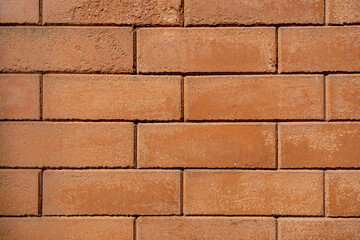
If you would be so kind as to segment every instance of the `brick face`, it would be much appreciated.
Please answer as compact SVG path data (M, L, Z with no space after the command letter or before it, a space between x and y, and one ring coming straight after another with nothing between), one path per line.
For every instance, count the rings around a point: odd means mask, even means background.
M332 24L351 24L360 23L360 2L356 0L326 0L326 7L327 5L326 13L327 23Z
M2 0L0 3L0 23L27 23L31 24L38 23L39 21L39 1L37 0Z

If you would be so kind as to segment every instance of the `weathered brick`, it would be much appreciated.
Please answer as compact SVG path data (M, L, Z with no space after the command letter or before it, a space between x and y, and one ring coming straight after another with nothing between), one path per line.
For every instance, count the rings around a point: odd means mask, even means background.
M34 24L39 22L39 1L37 0L1 0L0 3L0 23L30 23Z
M40 119L40 75L6 74L0 74L0 119Z
M206 215L323 215L323 173L320 171L245 171L223 170L185 170L184 175L184 215L191 215L197 214Z
M0 148L0 166L13 167L126 167L133 166L134 132L133 124L129 123L61 123L39 122L2 122L0 125L0 141L2 145Z
M326 77L326 94L327 98L326 103L327 113L326 115L328 119L360 119L360 74L356 75L330 75Z
M151 240L155 239L160 240L166 240L170 239L177 240L200 239L205 240L218 240L223 239L234 240L238 240L240 236L242 240L258 239L261 240L275 240L275 221L271 218L249 218L227 217L142 217L137 219L137 240Z
M211 28L157 28L141 29L137 31L138 51L138 72L173 72L177 73L208 72L274 72L276 60L275 39L275 28L270 27L268 28L219 28L215 29Z
M341 240L345 239L350 240L355 240L360 238L360 219L342 219L320 218L278 218L279 240L286 240L290 239L303 240L313 239L320 240Z
M325 191L326 199L325 205L326 209L326 216L360 216L360 171L352 170L353 171L334 170L332 171L326 171L325 180L326 187Z
M106 75L60 75L45 75L43 92L44 96L44 119L125 119L132 120L136 119L145 120L179 120L181 117L181 77L156 76Z
M185 0L185 15L186 25L207 25L228 24L233 25L238 24L242 25L265 24L319 24L323 23L324 8L323 0L279 0L257 1L244 1L222 0L209 0L205 1L201 0Z
M43 203L43 215L96 215L101 214L112 215L116 214L147 215L167 215L180 214L180 171L152 170L71 170L67 171L57 170L47 170L44 172Z
M351 24L360 23L360 1L356 0L326 0L326 22L330 24Z
M131 28L105 27L6 27L0 28L0 49L2 54L0 56L0 71L15 72L51 71L62 72L107 72L111 73L122 72L133 72L133 46L132 32Z
M360 63L359 59L360 51L360 27L356 26L348 26L344 27L297 27L279 28L279 72L334 72L338 71L347 72L353 72L360 71Z
M182 22L182 11L181 0L157 0L145 1L141 0L111 1L99 1L77 0L64 0L60 2L51 0L43 0L43 7L44 11L43 13L44 23L87 24L118 24L153 25L180 25Z
M286 75L284 76L197 76L185 78L185 118L191 120L216 120L223 119L227 120L246 119L322 119L324 118L323 85L323 75L298 75L294 76Z
M133 218L117 217L43 217L39 218L0 218L0 239L15 239L19 240L38 239L50 239L54 240L71 239L98 239L111 240L115 239L124 240L132 240L133 234Z
M40 170L31 170L9 169L0 169L0 215L38 215L38 198L39 188L38 183Z
M153 167L177 167L179 168L194 167L216 168L214 167L229 168L275 168L275 124L264 124L260 123L246 124L228 124L216 123L204 124L180 123L178 124L138 124L138 166L142 168Z
M279 164L281 168L345 168L360 167L360 150L359 146L360 138L360 123L281 123L279 126Z

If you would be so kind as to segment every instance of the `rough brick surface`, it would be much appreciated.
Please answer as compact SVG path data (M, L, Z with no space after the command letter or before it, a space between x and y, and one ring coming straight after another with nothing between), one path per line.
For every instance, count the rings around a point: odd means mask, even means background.
M181 116L181 77L153 76L109 75L60 75L44 75L44 119L123 119L132 120L136 119L145 120L179 120Z
M330 24L351 24L360 23L360 1L356 0L326 0L326 7L327 5L326 14L326 22Z
M138 124L138 166L143 168L154 167L163 167L167 168L178 167L231 168L275 168L275 124L220 124L216 123L212 124L184 124L180 123L178 124Z
M71 239L99 239L110 240L114 239L125 240L132 240L133 234L133 218L113 217L52 217L44 217L40 218L4 218L0 219L0 238L5 239L15 239L19 240L38 239L50 239L54 240Z
M0 169L0 215L38 215L38 197L39 187L38 183L40 170L31 170L9 169Z
M134 131L133 124L129 123L52 123L30 122L2 122L0 125L0 141L2 144L0 148L0 166L15 167L120 167L127 167L133 165Z
M178 240L199 239L206 240L219 240L221 239L236 240L240 239L245 240L255 239L264 240L275 240L275 223L274 219L268 218L242 218L232 217L228 218L222 217L144 217L137 219L137 240L151 240L155 239L160 240L165 240L169 239Z
M323 119L324 115L323 90L323 75L303 75L289 76L235 76L231 77L225 76L207 76L185 77L185 118L191 120L215 120L228 119L232 120L241 119L254 119L258 120L265 119Z
M184 211L185 215L259 215L323 215L323 173L320 171L245 171L220 170L186 170L184 174Z
M327 171L325 176L326 176L325 182L326 186L325 192L326 194L326 215L331 216L360 216L360 172L354 170L350 171L343 171L339 170L337 171Z
M34 24L39 22L39 1L37 0L1 0L0 3L0 23L30 23Z
M53 171L49 170L44 172L44 178L43 215L97 215L101 214L112 215L116 214L159 215L171 215L180 213L180 171L152 170L85 170Z
M39 119L40 117L40 75L35 74L33 75L11 74L0 74L0 119Z
M293 23L300 24L319 24L323 23L324 8L323 0L279 0L257 1L244 1L222 0L209 0L205 1L201 0L185 0L185 15L186 25L205 25L238 24L243 25L266 24L289 24Z
M132 45L133 41L131 28L103 27L22 27L15 28L8 27L0 28L0 50L2 54L0 56L0 71L15 72L49 71L68 72L132 72L133 66L133 49Z
M185 73L198 72L274 72L276 59L275 42L275 28L270 27L268 28L193 28L189 29L171 28L163 28L141 29L137 32L138 51L137 52L139 72L181 72Z
M360 119L360 75L358 74L356 75L328 75L326 78L326 88L327 95L326 93L327 101L326 99L327 118L332 120L339 119Z
M348 123L289 123L279 124L279 164L281 168L349 168L360 167L360 150L359 146L360 138L360 123Z

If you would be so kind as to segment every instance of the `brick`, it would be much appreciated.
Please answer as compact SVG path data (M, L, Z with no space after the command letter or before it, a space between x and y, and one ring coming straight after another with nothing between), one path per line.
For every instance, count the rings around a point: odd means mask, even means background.
M258 239L275 240L275 221L271 218L249 218L227 217L142 217L137 219L137 240L151 240L155 239L160 240L170 239L177 240L200 239L205 240L220 240L224 239L233 240L238 240L240 235L242 240Z
M187 215L290 215L323 215L323 173L320 171L246 171L224 170L185 170L184 175L184 214Z
M0 71L15 72L29 72L40 71L45 72L49 71L56 72L103 72L112 73L133 71L133 41L131 28L105 27L4 27L0 29L0 44L2 53L0 59Z
M326 0L326 22L330 24L353 24L360 23L360 2L356 0Z
M96 215L103 214L110 215L119 214L142 215L167 215L180 214L180 171L152 170L73 170L66 171L57 170L47 170L44 172L43 203L43 215Z
M261 120L262 119L324 119L323 86L323 75L270 76L268 76L197 76L185 78L185 118L189 120L226 120L249 119Z
M145 168L153 167L176 168L196 167L209 168L275 168L275 124L265 124L261 123L247 124L232 124L212 123L208 124L200 123L182 123L174 124L138 124L138 167Z
M9 169L0 169L0 215L38 215L38 197L39 189L38 182L40 170L31 170Z
M337 27L297 27L279 28L279 72L334 72L338 71L345 72L353 72L360 71L360 62L358 58L360 54L360 27L355 26Z
M132 120L136 119L141 120L179 120L181 117L181 77L160 76L102 75L60 75L44 75L44 119L125 119Z
M335 240L341 240L346 239L351 240L355 240L360 238L360 219L347 219L315 218L278 218L279 236L279 240L295 239L300 240L316 239L319 240L326 240L330 239Z
M133 218L113 217L43 217L39 218L0 218L0 239L16 239L20 240L37 239L51 239L55 240L70 239L99 239L110 240L114 239L125 240L132 240L133 234Z
M360 138L360 123L285 123L283 124L279 124L279 166L283 168L349 168L360 167L360 150L359 146Z
M40 119L40 75L33 75L11 74L0 74L0 119Z
M39 1L37 0L3 0L1 1L0 2L0 23L19 23L21 24L26 23L30 23L34 24L39 22Z
M134 132L133 124L129 123L87 123L89 122L75 123L27 122L2 122L0 125L0 141L2 145L0 149L0 166L11 167L74 167L78 168L85 167L128 167L133 166Z
M138 72L161 72L184 73L209 72L274 72L276 61L275 38L275 28L270 27L268 28L219 28L215 29L211 28L158 28L142 29L138 30L137 35L138 48L137 54Z
M326 171L325 180L326 187L325 192L326 197L325 206L327 216L360 216L360 171L353 170L346 171L338 170L336 171Z
M185 15L186 25L207 25L228 24L233 25L276 24L323 24L324 15L324 5L322 0L279 0L257 1L244 1L222 0L209 0L205 1L199 0L185 0Z
M182 22L182 11L181 0L153 0L145 2L141 0L123 1L98 1L76 0L64 0L60 2L51 0L44 0L43 5L44 13L43 17L45 23L87 24L115 24L119 25L123 24L132 25L180 25Z
M328 119L360 119L360 75L359 74L355 75L330 75L326 77L326 82L327 86L326 93L327 99L326 101L327 105L327 115L326 113Z

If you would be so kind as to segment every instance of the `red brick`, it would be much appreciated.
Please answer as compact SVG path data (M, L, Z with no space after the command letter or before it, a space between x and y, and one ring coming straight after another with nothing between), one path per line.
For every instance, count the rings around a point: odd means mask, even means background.
M322 24L324 19L323 0L279 0L257 1L244 1L222 0L209 0L205 1L201 0L185 0L185 15L186 25L208 25L227 24L234 25L238 24L243 25L266 24Z
M360 1L356 0L326 0L326 22L330 24L351 24L360 23Z
M0 46L2 46L2 53L0 59L0 71L17 72L47 71L66 72L107 72L111 73L122 72L133 72L133 41L131 28L105 27L6 27L0 28Z
M0 149L0 166L13 167L103 167L126 167L133 166L134 136L133 124L129 123L61 123L37 122L2 122L0 125L0 141L2 145Z
M96 215L101 214L112 215L116 214L147 215L167 215L180 214L180 171L152 170L74 170L65 171L59 170L51 171L48 170L44 172L43 203L43 215Z
M281 168L345 168L360 167L360 150L359 146L360 138L360 123L285 123L279 125L279 164Z
M138 72L172 72L176 73L211 72L274 72L276 60L275 39L275 28L270 27L268 28L187 28L159 28L141 29L137 31L138 51Z
M30 23L34 24L39 22L39 1L37 0L1 0L0 3L0 23Z
M9 169L0 169L0 215L38 215L38 198L39 188L38 183L40 170L31 170Z
M326 204L325 204L327 216L360 216L360 171L353 170L346 171L338 170L336 171L327 171L325 180L326 186L325 192L326 196Z
M334 72L338 71L347 72L353 72L360 71L360 63L359 59L360 51L360 27L354 26L348 26L344 27L299 27L279 28L279 72Z
M62 1L44 0L43 5L44 12L43 13L44 23L87 24L119 24L152 25L180 25L182 22L182 11L181 0L153 0L144 2L143 0L119 1L99 1L77 0L64 0Z
M163 167L168 168L176 167L181 168L192 167L215 168L213 167L230 168L275 168L275 124L264 124L260 123L250 124L228 124L216 123L204 124L200 123L188 124L178 123L180 124L138 124L138 167Z
M326 91L327 101L326 99L327 107L327 115L326 113L328 119L360 119L360 74L356 75L330 75L326 77L326 81L327 87Z
M40 95L39 97L40 89L40 75L33 75L11 74L0 74L0 119L40 119Z
M355 240L360 238L360 219L342 219L320 218L278 218L279 240L286 240L290 239L305 240L311 239L322 240L345 240L343 239L351 240Z
M44 80L44 119L127 119L131 120L135 119L144 120L179 120L181 117L181 77L156 76L114 75L45 75Z
M320 171L246 171L224 170L185 170L184 175L184 214L189 215L269 215L323 215L323 173Z
M151 240L155 239L160 240L166 240L170 239L177 240L200 239L205 240L221 240L225 239L230 240L238 240L240 236L242 240L258 239L259 240L275 240L275 221L271 218L249 218L227 217L142 217L137 219L137 240Z
M277 76L197 76L185 78L185 118L192 120L216 120L223 119L227 120L246 119L322 119L324 118L323 85L323 75L315 75Z
M50 239L54 240L71 239L97 239L110 240L114 239L123 240L132 240L133 234L133 218L113 217L44 217L40 218L0 218L0 239L15 239L19 240L38 239Z

